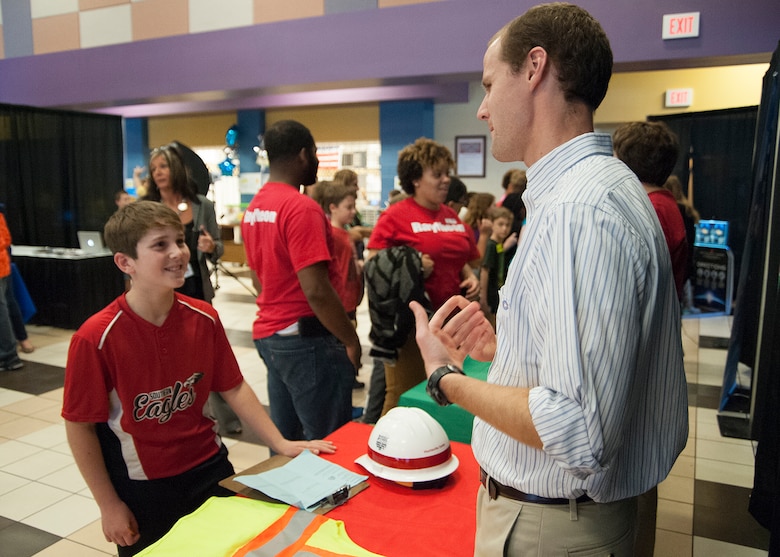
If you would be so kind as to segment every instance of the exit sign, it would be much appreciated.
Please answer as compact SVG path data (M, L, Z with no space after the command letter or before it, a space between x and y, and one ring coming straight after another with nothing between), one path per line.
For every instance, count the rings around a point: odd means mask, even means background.
M688 107L692 105L693 89L689 88L683 88L681 89L670 89L666 91L665 98L665 107L669 108L674 107Z
M690 13L667 14L663 16L662 39L675 39L695 37L699 37L700 16L700 12L688 12Z

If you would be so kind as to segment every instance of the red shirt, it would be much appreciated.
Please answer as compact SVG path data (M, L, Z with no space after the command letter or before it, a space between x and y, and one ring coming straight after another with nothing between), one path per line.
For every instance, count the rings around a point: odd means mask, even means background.
M210 391L227 391L241 384L243 378L215 309L206 302L176 294L174 303L163 325L158 327L135 314L127 304L124 293L105 308L88 319L72 337L66 363L62 417L73 422L106 423L118 442L101 444L107 462L124 462L130 478L136 480L158 479L181 474L215 455L221 443L215 431L215 423L203 413Z
M301 317L314 316L298 280L297 271L323 261L328 262L331 284L338 284L337 274L331 259L333 246L332 227L320 206L313 200L288 184L268 182L263 186L250 203L244 215L242 232L248 264L255 271L262 287L257 302L259 308L253 328L253 339L265 338L291 325Z
M11 273L11 264L8 249L11 245L12 242L10 233L4 215L0 214L0 278L8 277Z
M333 285L347 313L355 311L362 292L363 285L358 273L358 266L355 246L347 230L334 226L332 230L333 234L333 259L338 276L338 282Z
M647 194L655 210L662 228L670 254L675 283L679 299L682 299L683 288L687 271L689 246L687 242L685 226L674 196L668 190L658 190Z
M367 248L371 250L379 250L394 246L407 245L432 258L434 262L433 273L425 280L425 288L435 310L449 298L460 293L461 273L467 263L480 258L471 229L464 224L453 210L445 205L440 205L436 211L432 211L420 205L412 198L408 198L391 206L381 214L370 236Z

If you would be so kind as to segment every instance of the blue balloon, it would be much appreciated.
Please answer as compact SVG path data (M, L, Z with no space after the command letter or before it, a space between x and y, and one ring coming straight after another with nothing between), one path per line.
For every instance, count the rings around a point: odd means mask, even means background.
M227 158L218 165L220 169L222 176L232 176L236 166L228 156Z
M233 126L226 132L226 144L231 148L236 146L238 135L238 130L237 126Z

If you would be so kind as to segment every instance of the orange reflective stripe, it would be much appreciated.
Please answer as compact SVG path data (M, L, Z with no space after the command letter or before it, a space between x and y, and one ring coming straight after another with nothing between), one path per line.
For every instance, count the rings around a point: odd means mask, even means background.
M321 548L305 545L300 549L304 550L310 554L315 555L321 557L349 557L349 554L338 553Z
M296 542L290 545L284 550L278 553L276 557L293 557L304 547L312 553L320 556L319 549L306 545L308 540L327 519L322 515L316 515L309 525L304 530Z
M298 510L296 507L289 507L281 517L257 536L236 551L232 557L244 557L251 551L264 545L286 528L289 523Z
M272 554L277 557L349 557L355 553L343 553L309 545L311 538L317 534L319 529L331 520L323 516L310 513L290 506L282 516L262 532L233 553L231 557L253 557ZM356 549L364 550L356 545Z

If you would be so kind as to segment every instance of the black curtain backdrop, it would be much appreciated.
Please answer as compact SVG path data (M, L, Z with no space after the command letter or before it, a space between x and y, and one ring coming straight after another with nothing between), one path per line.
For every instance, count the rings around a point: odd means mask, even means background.
M121 117L0 104L0 202L6 204L6 217L15 245L37 245L69 248L78 246L77 230L102 230L104 223L116 208L113 198L115 192L123 188L123 139Z
M691 171L693 175L693 203L703 220L724 220L729 222L729 247L733 251L735 264L734 277L734 294L737 290L742 254L747 233L752 191L752 162L758 106L664 116L649 116L648 121L664 121L678 136L680 141L681 155L673 173L679 177L686 192Z

